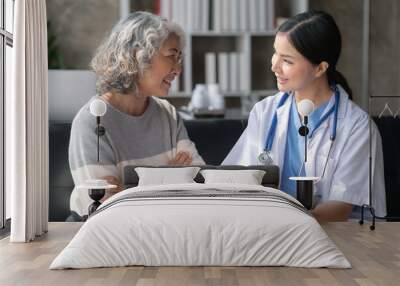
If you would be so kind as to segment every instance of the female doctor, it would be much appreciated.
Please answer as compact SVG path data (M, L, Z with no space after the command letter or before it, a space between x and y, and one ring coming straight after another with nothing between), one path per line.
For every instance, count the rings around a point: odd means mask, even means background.
M320 221L328 221L347 220L353 207L369 203L369 116L352 101L352 92L344 77L335 69L341 50L341 37L340 32L333 18L328 13L311 11L299 14L289 19L279 27L274 43L274 52L271 62L271 68L277 79L277 85L280 92L257 103L252 110L249 117L248 126L222 164L254 165L271 163L280 166L280 189L296 197L296 183L288 178L295 176L311 176L320 177L314 183L314 206L312 213ZM378 216L386 216L386 206L381 139L376 127L373 123L371 128L372 156L372 203ZM304 164L304 138L298 133L302 120L297 110L297 104L304 99L312 100L315 110L309 115L309 124L307 160Z

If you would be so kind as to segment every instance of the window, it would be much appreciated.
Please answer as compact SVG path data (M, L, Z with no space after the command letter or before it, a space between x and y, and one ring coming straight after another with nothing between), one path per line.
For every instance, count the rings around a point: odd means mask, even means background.
M5 22L3 27L4 27L6 31L12 34L13 33L13 29L14 11L14 0L5 0L5 18Z
M11 92L11 72L13 64L12 61L13 33L14 9L14 0L0 0L0 228L4 228L6 224L7 219L9 219L11 215L10 206L10 194L6 191L4 179L5 165L4 158L5 152L4 148L5 138L4 134L5 130L5 125L4 118L5 112L4 108L6 95Z

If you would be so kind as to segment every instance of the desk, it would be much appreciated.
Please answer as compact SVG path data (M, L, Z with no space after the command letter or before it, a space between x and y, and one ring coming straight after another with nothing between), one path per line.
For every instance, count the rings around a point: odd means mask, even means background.
M378 222L376 231L369 231L369 223L361 226L355 221L339 223L329 223L322 225L331 238L344 253L354 268L345 270L341 269L314 269L279 267L135 267L108 268L77 270L48 270L49 265L58 253L63 249L80 227L82 223L50 223L48 234L31 243L25 244L8 244L8 237L0 241L0 285L66 285L70 286L79 285L167 285L171 286L186 285L279 285L399 285L400 261L400 223L394 222Z

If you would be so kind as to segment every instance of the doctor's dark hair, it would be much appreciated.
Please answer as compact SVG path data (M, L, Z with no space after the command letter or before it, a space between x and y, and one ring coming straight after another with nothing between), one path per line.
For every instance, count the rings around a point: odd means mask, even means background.
M297 15L288 19L278 28L278 32L286 33L290 42L296 49L300 53L314 65L318 65L325 60L329 65L327 72L328 80L330 84L335 83L341 85L348 94L350 99L352 99L352 91L346 79L340 72L335 69L341 52L341 35L339 29L332 16L325 12L321 11L308 11Z

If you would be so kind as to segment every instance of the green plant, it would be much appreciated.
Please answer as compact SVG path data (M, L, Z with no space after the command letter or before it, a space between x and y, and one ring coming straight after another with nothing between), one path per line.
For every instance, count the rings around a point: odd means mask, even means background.
M48 68L51 69L65 69L64 59L61 53L57 43L57 37L52 30L50 21L47 21L47 25L48 45Z

